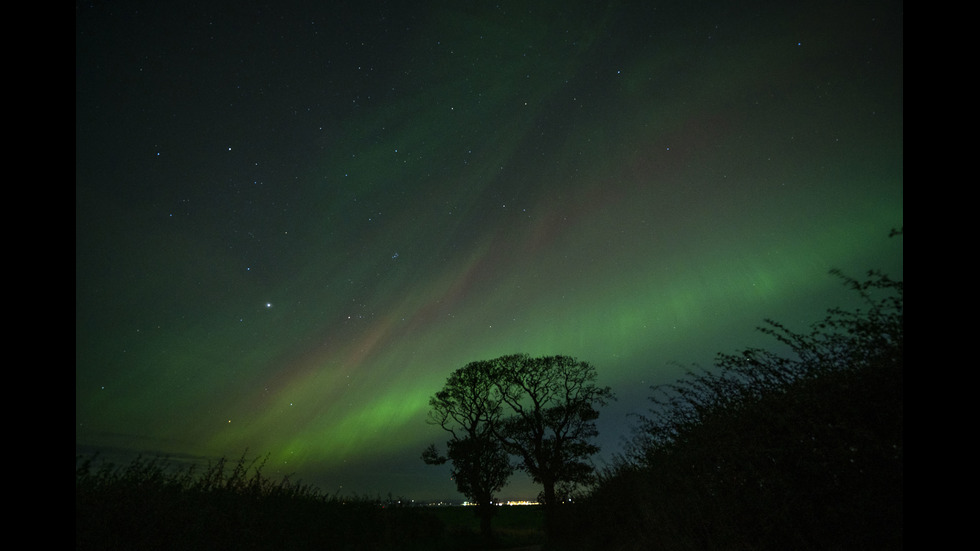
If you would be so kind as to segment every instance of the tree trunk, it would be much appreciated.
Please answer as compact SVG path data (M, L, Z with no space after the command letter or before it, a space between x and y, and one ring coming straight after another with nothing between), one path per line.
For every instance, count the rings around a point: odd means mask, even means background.
M493 509L494 505L490 504L480 504L478 507L478 512L480 519L480 530L482 538L487 541L491 541L493 536L492 533L491 520L493 515L496 511Z
M547 539L551 539L555 536L559 502L556 500L555 481L545 480L542 481L545 504L544 506L545 526L545 531Z

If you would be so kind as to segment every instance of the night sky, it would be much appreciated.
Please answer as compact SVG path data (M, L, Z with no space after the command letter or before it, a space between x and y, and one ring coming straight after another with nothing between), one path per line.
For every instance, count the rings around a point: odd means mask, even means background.
M76 4L76 453L101 450L104 457L165 454L181 462L269 455L263 474L275 479L288 473L329 493L400 496L419 499L458 498L447 467L426 466L419 457L427 443L446 441L442 430L425 423L429 400L452 371L469 362L514 353L569 355L591 363L620 399L602 413L600 465L620 449L633 413L646 411L650 385L674 381L689 364L710 365L715 354L771 342L754 329L769 317L800 330L853 297L828 271L835 267L860 278L870 268L903 277L903 241L887 233L903 225L903 10L901 2L804 1L674 2L374 2L243 2L89 2ZM533 498L538 491L520 475L502 497Z

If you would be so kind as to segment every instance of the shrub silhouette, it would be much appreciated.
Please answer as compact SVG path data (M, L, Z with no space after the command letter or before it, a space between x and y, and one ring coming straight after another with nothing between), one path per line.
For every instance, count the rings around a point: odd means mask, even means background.
M834 309L808 333L797 333L771 320L761 330L775 338L787 351L782 354L756 348L718 356L714 370L691 371L676 383L655 388L651 413L641 419L631 447L606 474L585 505L576 510L564 530L585 548L732 549L891 549L902 548L904 284L874 271L862 282L834 273L863 298L865 308L853 311Z

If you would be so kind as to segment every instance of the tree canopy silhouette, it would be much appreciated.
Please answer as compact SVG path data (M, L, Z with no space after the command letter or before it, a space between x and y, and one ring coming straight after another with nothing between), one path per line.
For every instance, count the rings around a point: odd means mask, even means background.
M501 489L512 471L507 455L518 456L517 466L542 485L547 532L554 527L555 509L559 504L557 488L559 484L584 484L593 480L594 468L586 461L600 448L591 442L597 434L595 422L599 415L598 408L614 398L611 388L596 386L596 370L592 365L567 356L531 357L525 354L515 354L487 361L473 362L453 373L442 390L431 399L429 420L451 434L447 457L440 456L432 444L422 456L429 464L439 464L451 459L459 491L490 508L493 494ZM480 516L489 535L489 520L492 512L488 511Z
M600 449L591 441L598 434L595 423L599 415L597 407L605 405L614 397L610 388L596 386L596 370L591 364L566 356L530 357L524 353L497 359L503 367L498 385L502 401L515 413L500 424L497 433L506 450L520 457L519 467L542 485L545 510L546 531L552 534L559 500L556 489L562 482L571 486L593 482L594 467L586 461Z

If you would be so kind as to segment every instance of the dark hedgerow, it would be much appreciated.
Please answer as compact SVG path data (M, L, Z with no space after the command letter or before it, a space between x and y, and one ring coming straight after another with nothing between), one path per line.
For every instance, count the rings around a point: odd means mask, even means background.
M719 355L714 370L693 371L676 383L655 388L650 415L642 418L630 451L608 470L589 499L566 518L569 541L582 549L902 549L903 498L903 368L904 352L903 283L873 271L863 283L836 273L864 299L865 308L853 311L834 309L808 333L797 333L771 320L763 330L778 340L789 351L783 355L760 349Z

